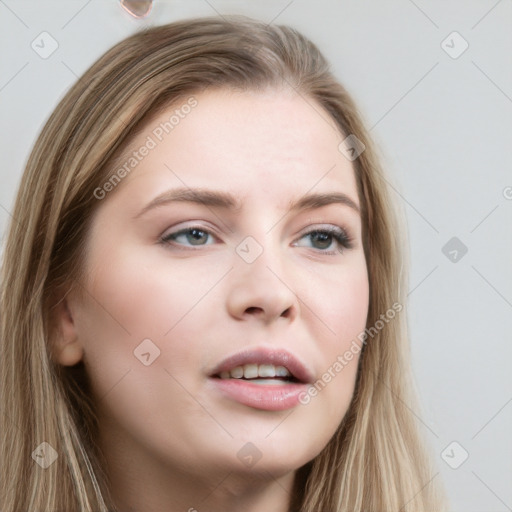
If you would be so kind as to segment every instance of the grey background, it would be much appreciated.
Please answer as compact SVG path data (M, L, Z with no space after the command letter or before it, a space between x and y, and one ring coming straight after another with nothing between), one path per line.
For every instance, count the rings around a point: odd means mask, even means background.
M18 182L35 137L57 102L83 71L110 46L147 24L160 24L192 16L241 13L272 23L293 25L311 38L332 62L333 70L357 101L379 146L394 189L393 194L407 218L410 246L411 272L408 309L415 379L421 398L421 408L412 410L436 455L439 477L445 481L454 512L499 512L512 510L512 335L512 171L512 62L512 4L511 0L432 2L421 0L312 1L294 0L249 2L212 0L157 1L150 18L143 20L132 19L115 0L30 1L0 0L0 156L0 236L4 237ZM44 60L31 47L45 30L59 43L55 52ZM466 40L470 47L456 59ZM456 30L463 39L448 35ZM455 245L445 245L456 236ZM466 454L470 456L456 469Z

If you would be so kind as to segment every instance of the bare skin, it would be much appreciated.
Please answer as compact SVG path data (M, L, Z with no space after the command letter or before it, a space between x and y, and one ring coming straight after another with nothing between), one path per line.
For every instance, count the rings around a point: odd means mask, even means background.
M331 379L306 405L298 404L285 410L266 410L245 405L221 393L211 373L223 359L243 349L286 350L302 362L315 380L320 379L365 327L368 308L368 278L361 236L361 221L358 211L342 201L298 211L288 211L288 204L307 194L344 193L358 208L359 204L353 166L337 149L344 137L316 102L284 90L243 93L217 89L196 95L197 105L159 142L153 132L178 106L174 105L149 123L126 150L128 156L152 137L157 143L116 188L100 200L88 238L86 298L83 302L69 293L59 308L60 333L55 356L61 364L72 365L83 359L91 379L100 419L100 443L108 463L113 495L121 512L204 512L287 512L295 471L316 456L326 446L347 411L354 390L358 355ZM184 201L167 202L141 212L158 195L177 188L196 189L200 188L228 193L241 202L240 210ZM343 247L330 232L318 239L310 231L342 228L350 238L351 247ZM134 354L145 339L145 361L161 353L147 366ZM239 453L244 448L260 459L250 464ZM242 256L259 250L263 252L249 264ZM248 236L252 237L245 253L236 249ZM193 227L197 231L177 234L180 230Z

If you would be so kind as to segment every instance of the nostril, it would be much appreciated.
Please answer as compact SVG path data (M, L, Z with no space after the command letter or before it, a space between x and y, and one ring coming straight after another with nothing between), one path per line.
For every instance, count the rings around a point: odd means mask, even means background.
M258 311L262 311L261 308L255 307L250 307L246 309L246 312L251 314L256 312Z
M245 313L251 315L261 315L265 313L265 310L260 307L252 306L245 309ZM291 306L287 308L278 316L280 316L286 318L291 318L293 314L293 307Z
M280 315L286 318L289 318L291 315L291 307L288 308Z

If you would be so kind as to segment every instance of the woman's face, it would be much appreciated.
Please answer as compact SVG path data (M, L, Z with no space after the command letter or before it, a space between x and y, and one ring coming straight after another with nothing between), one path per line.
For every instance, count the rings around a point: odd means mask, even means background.
M99 203L88 238L86 295L83 303L68 297L73 332L80 344L99 413L104 454L121 464L130 465L132 475L156 467L195 474L250 473L288 474L315 457L329 441L346 412L354 391L358 353L340 369L339 361L366 325L369 290L353 164L337 149L343 137L331 119L314 100L284 91L243 92L220 90L204 92L173 106L150 122L129 147L115 172L122 181L96 191ZM317 395L308 393L310 386L320 379Z

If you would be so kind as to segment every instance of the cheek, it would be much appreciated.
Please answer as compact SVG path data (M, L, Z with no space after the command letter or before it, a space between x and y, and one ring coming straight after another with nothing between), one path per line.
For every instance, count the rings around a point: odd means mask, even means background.
M365 331L369 302L369 284L365 265L353 265L341 272L336 281L330 281L313 292L309 291L310 311L306 310L310 320L309 325L314 327L315 331L313 335L321 349L321 374L309 396L304 396L304 405L313 401L320 410L320 414L331 428L339 423L348 409L353 394L362 344L359 337Z
M310 317L310 325L316 325L316 331L314 339L322 340L324 350L332 355L346 349L352 340L365 329L369 303L369 288L368 277L365 264L363 260L337 271L334 278L332 272L321 280L313 281L318 283L316 287L310 285L307 292L307 307L302 307L302 313Z
M139 346L149 348L151 359L155 353L159 355L151 367L161 366L172 371L184 372L187 366L199 367L195 355L201 351L200 344L205 335L200 332L205 320L205 312L214 306L208 292L219 278L210 268L198 268L193 272L184 272L178 262L168 266L152 260L146 264L144 254L133 249L124 253L109 253L109 261L117 263L105 263L98 265L88 284L89 300L85 309L81 311L77 319L77 327L84 346L86 360L89 364L91 375L101 388L107 389L127 371L131 372L131 378L146 367L137 358Z
M134 248L124 254L113 255L116 264L102 265L95 274L90 284L91 293L107 313L130 334L132 340L156 337L160 338L168 332L184 318L194 305L198 303L215 281L216 277L209 268L200 265L192 272L184 270L177 261L171 263L164 258L152 259L143 251L138 251ZM152 248L155 252L161 250Z
M330 305L326 310L326 321L335 333L335 337L338 341L341 347L365 329L369 303L369 289L367 275L362 273L348 276L336 289L332 291Z
M91 383L93 395L103 419L110 418L122 423L150 443L147 433L160 424L174 427L175 435L179 435L182 425L171 412L178 410L185 412L193 405L178 383L191 367L198 368L197 359L199 352L187 330L190 326L187 311L196 302L198 290L179 281L178 275L163 275L141 264L141 259L112 254L112 260L120 264L103 264L95 273L89 284L90 299L76 317L77 330L84 346L84 360ZM194 393L193 384L187 382L187 387Z

